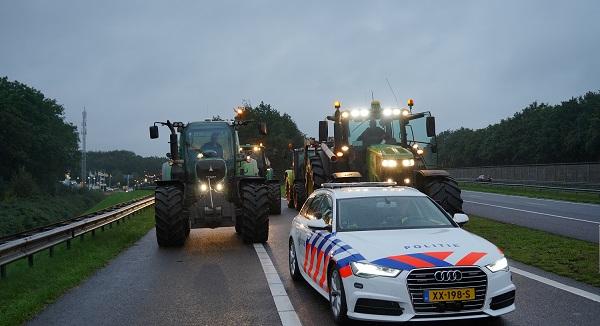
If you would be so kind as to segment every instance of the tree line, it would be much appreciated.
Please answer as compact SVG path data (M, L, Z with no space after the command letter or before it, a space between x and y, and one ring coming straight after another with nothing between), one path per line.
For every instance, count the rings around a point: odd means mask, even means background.
M498 165L555 163L582 162L600 161L600 92L589 92L582 96L565 101L557 105L551 105L534 102L513 116L481 129L461 128L457 130L444 131L437 136L439 165L443 167L458 167Z

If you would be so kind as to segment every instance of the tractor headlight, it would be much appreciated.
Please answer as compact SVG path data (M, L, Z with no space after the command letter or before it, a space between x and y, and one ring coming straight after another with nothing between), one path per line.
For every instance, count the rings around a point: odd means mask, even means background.
M349 147L347 145L343 145L341 148L342 151L345 152L349 150Z
M404 181L404 183L408 185L408 184L412 183L411 182L410 178L405 178Z
M383 110L383 115L387 117L391 116L393 112L392 109L387 108Z
M369 110L366 109L362 109L360 112L360 116L365 118L369 116Z
M208 191L208 185L204 183L200 184L200 190L201 192L205 192Z
M414 159L405 159L403 160L402 161L402 165L405 167L409 167L414 166L415 162L414 163Z
M222 191L224 187L222 183L218 183L216 186L216 190L218 191Z
M351 116L354 118L356 118L360 116L360 111L358 110L352 110L351 112Z
M341 114L341 115L343 119L347 119L349 117L350 113L347 111L343 111Z
M382 166L385 167L389 168L393 168L397 167L397 161L395 160L384 159L383 161L382 159Z
M384 277L395 277L400 274L401 270L392 268L385 267L369 263L361 262L351 262L351 267L354 275L360 277L366 278L370 278L379 276Z
M203 154L202 153L198 153L197 156L198 160L199 159L203 158Z
M502 270L507 271L508 269L508 263L506 258L504 257L502 257L502 258L491 264L486 265L486 266L489 270L493 272L497 272Z

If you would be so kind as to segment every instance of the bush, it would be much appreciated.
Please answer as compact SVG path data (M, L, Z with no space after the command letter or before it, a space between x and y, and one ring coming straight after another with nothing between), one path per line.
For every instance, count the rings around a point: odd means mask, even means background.
M11 194L19 198L27 198L39 193L39 189L33 178L33 176L23 168L20 168L16 174L12 177L8 187Z

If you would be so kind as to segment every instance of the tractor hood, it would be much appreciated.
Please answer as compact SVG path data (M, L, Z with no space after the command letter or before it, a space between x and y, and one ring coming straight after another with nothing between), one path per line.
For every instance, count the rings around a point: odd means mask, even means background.
M397 160L414 158L413 154L408 150L400 146L396 145L382 144L372 145L368 147L369 152L373 155L377 155L383 159L393 159Z

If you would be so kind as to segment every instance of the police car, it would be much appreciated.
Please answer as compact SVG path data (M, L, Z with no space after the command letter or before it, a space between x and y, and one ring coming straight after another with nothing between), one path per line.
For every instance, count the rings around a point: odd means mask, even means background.
M289 271L294 280L306 280L316 291L329 300L331 311L336 322L341 324L348 319L376 321L422 321L479 318L499 316L514 310L515 289L507 261L501 250L491 243L462 229L461 225L468 221L466 214L456 214L452 217L430 198L413 188L392 186L386 183L366 183L325 184L308 198L298 215L293 220L289 240Z

